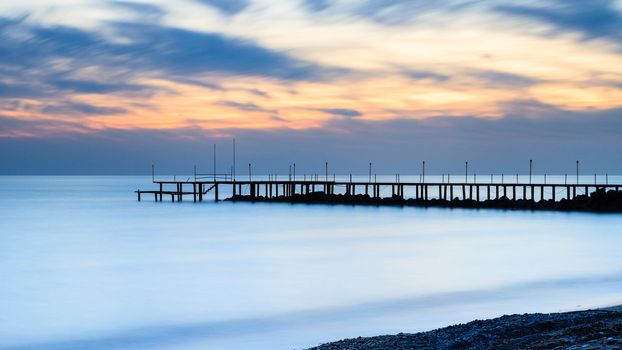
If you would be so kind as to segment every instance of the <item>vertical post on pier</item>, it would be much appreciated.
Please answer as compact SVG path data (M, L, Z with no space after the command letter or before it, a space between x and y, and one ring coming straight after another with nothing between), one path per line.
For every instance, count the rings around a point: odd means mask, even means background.
M214 181L216 181L216 144L214 144L213 147L213 173Z
M491 198L491 194L490 196L491 190L491 186L489 185L485 186L487 187L487 200L490 200Z
M137 190L137 198L140 203L141 200L141 191L139 190Z
M499 187L497 184L495 187L495 199L498 200L499 198Z
M154 165L153 163L151 168L152 172L152 182L155 182L155 172Z
M476 184L476 199L478 203L480 200L480 186Z
M544 200L544 185L540 185L540 196L541 194L540 199L541 201Z
M572 199L570 197L570 187L566 185L566 199L568 200Z
M160 202L162 201L163 189L163 185L161 182L159 185L159 190Z
M516 185L512 185L513 195L513 200L516 200L517 199L516 194Z
M219 201L219 187L217 183L215 184L214 185L214 191L215 201Z
M556 186L552 186L552 199L554 203L556 200Z
M535 187L532 185L530 186L531 194L531 200L534 201L535 201L534 195L535 191Z
M468 161L466 161L465 164L465 183L469 182L468 181Z
M193 201L196 202L197 200L197 186L196 182L194 183L193 184Z
M423 161L422 164L422 182L425 183L425 161Z
M325 181L328 182L328 162L325 162Z
M233 182L235 182L236 176L236 141L234 137L233 140L233 159L232 174L232 178ZM234 190L234 196L235 194L235 189ZM235 185L233 186L235 187Z
M529 184L532 184L532 162L533 162L530 158L529 165ZM532 201L533 199L533 194L532 196Z
M252 180L252 174L251 167L251 163L248 164L249 182L253 181Z
M576 183L579 184L579 160L577 160L576 163Z
M466 200L466 191L464 183L462 186L462 199L465 200Z

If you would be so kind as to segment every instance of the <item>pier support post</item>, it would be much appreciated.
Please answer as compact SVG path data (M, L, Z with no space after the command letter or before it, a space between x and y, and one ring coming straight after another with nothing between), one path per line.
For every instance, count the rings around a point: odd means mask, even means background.
M219 201L219 196L218 185L217 182L214 186L214 191L215 201Z
M193 200L196 204L197 200L197 184L195 183L193 183Z
M141 200L141 193L139 189L137 192L137 198L140 203Z
M556 199L556 186L552 186L552 199L555 203Z

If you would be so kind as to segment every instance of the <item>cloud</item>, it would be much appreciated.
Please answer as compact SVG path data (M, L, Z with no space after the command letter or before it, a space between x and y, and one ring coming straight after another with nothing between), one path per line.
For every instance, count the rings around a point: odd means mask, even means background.
M107 31L117 33L116 39L112 40L95 32L72 27L35 25L26 22L25 18L15 19L0 19L0 73L3 78L0 82L0 98L50 98L63 99L72 94L103 94L118 93L148 96L163 88L135 83L135 81L153 78L175 81L184 84L198 85L219 91L222 87L209 81L210 76L260 77L286 81L322 81L348 72L347 70L325 67L291 57L285 53L265 48L250 41L213 33L206 33L162 26L155 24L112 22L107 25ZM120 6L135 6L124 3Z
M260 112L268 112L273 113L276 111L266 109L254 103L242 103L231 101L222 101L217 104L224 106L230 107L245 111L255 112L259 111Z
M328 108L324 109L316 109L314 110L318 111L335 116L340 117L344 117L351 118L358 117L362 115L362 113L356 110L351 109L331 108Z
M360 118L333 118L321 128L291 129L286 127L269 129L228 129L208 130L195 127L167 130L150 130L146 129L120 130L115 129L67 131L63 135L57 125L42 121L28 122L11 119L0 120L0 128L11 128L15 134L46 131L48 135L19 140L0 137L0 173L38 172L43 173L77 173L88 171L95 173L133 173L141 163L140 171L147 171L154 154L158 154L157 163L172 173L190 169L195 162L203 157L202 151L213 142L230 143L230 137L237 137L240 164L253 163L259 173L275 172L295 159L303 171L313 172L313 166L319 166L328 160L336 173L364 172L366 164L371 161L377 164L379 172L415 173L421 159L429 162L431 171L447 173L451 171L460 172L467 159L477 173L522 172L529 158L535 159L538 171L562 174L570 168L576 159L580 159L590 172L622 172L622 156L618 150L622 147L622 109L576 112L563 110L530 100L508 102L508 107L514 108L514 112L500 119L487 119L476 116L438 117L421 120L398 119L381 121L371 121ZM63 153L62 149L88 149L81 157L101 160L97 169L84 169L73 153ZM49 168L36 168L37 163L47 163ZM20 155L14 155L10 149L21 149ZM124 153L128 149L137 150L131 154Z
M125 114L128 110L118 107L105 107L92 105L84 103L68 102L45 106L41 109L41 113L67 116L72 117L81 116L104 115L114 115Z
M465 72L466 76L474 77L484 84L481 84L484 86L503 86L515 89L526 87L542 82L542 80L531 78L523 75L491 70L477 70L475 71L469 71Z
M246 9L249 5L249 0L195 0L201 3L206 4L215 8L222 13L230 16L238 13Z
M331 4L329 0L303 0L303 5L307 8L313 12L317 12L322 11L328 8Z
M550 0L541 3L537 6L527 5L501 5L496 7L496 10L502 13L514 16L518 16L532 19L549 24L555 28L555 33L577 32L582 34L586 39L607 38L622 44L622 13L616 8L616 4L614 0L593 0L587 1L577 0Z
M458 12L472 5L480 2L480 0L440 0L436 1L418 0L366 0L356 7L355 14L362 17L368 18L380 23L387 25L400 25L410 22L418 16L433 12Z
M58 89L74 92L89 94L102 94L114 92L133 92L142 91L150 88L141 84L121 83L107 83L84 80L72 79L65 79L61 78L59 79L53 79L46 82L48 84Z
M162 18L166 13L162 8L156 5L144 3L131 2L127 1L110 1L109 3L114 6L124 10L128 10L140 16L143 21L147 19L154 20L158 20Z
M449 80L451 77L448 75L443 74L431 71L419 70L402 70L402 74L414 80L429 80L437 82L443 82Z

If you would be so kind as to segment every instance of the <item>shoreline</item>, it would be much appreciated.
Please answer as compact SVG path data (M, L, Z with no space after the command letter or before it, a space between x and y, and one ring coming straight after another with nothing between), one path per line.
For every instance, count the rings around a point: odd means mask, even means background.
M529 350L544 349L564 349L568 350L583 349L622 349L622 305L600 309L544 314L505 315L500 317L486 320L478 320L425 332L352 338L324 344L307 350L381 350L404 349L521 349Z
M398 196L383 198L374 198L364 194L355 195L341 194L332 194L328 195L322 192L314 192L307 194L298 194L291 196L267 197L238 195L225 199L226 201L265 202L300 204L354 205L381 206L401 206L483 209L524 210L538 211L587 212L610 213L622 213L622 191L611 190L607 192L600 190L586 195L580 195L570 200L562 199L558 201L548 200L535 201L531 200L512 200L506 197L481 201L454 198L453 200L433 199L426 200L418 199L408 199Z

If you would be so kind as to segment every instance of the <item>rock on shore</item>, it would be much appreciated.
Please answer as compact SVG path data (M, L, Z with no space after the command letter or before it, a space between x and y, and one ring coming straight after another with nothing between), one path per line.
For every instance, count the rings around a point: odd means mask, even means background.
M622 349L622 312L607 310L592 310L588 311L548 314L530 314L506 316L484 321L478 320L423 333L390 335L364 338L348 339L322 345L308 350L362 350L439 349L550 349L581 350L604 349Z

